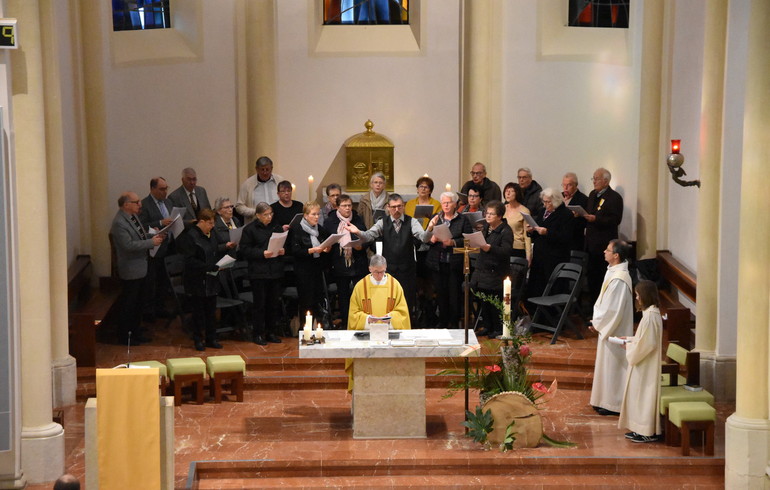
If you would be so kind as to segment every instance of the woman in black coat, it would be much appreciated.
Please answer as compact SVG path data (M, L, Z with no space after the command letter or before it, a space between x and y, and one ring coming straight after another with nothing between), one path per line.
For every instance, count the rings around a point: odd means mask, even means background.
M216 274L219 270L217 264L217 243L211 232L215 224L215 213L209 209L202 209L198 214L196 224L183 232L177 240L177 250L185 257L185 267L183 275L185 294L192 299L193 337L196 350L204 351L206 347L221 349L216 337L216 301L219 288L219 281ZM205 334L205 346L203 340Z
M573 237L574 215L564 206L562 195L550 188L541 191L541 197L544 207L535 218L538 226L534 228L528 226L528 233L532 238L533 252L526 298L541 296L555 267L560 263L569 262L571 246Z
M326 229L318 225L320 217L320 205L314 202L305 203L303 210L303 218L291 227L289 233L291 255L294 257L294 270L297 282L300 319L309 310L318 323L322 319L323 309L320 304L326 293L324 286L322 274L328 265L330 247L321 249L319 245L331 235Z
M432 232L434 227L444 223L448 223L452 238L442 241L432 235L426 261L427 268L432 271L433 283L436 292L439 309L439 324L437 328L458 328L461 310L461 292L463 276L463 254L453 254L453 247L463 247L463 233L473 233L471 225L462 214L456 213L457 203L457 195L452 192L443 192L440 197L441 211L430 220L427 230Z
M252 287L253 301L253 323L252 338L253 342L259 345L267 345L267 342L282 343L277 334L276 320L278 317L278 306L280 302L281 280L284 276L284 248L279 249L276 253L268 251L269 242L274 230L272 225L273 211L271 206L264 202L260 202L255 209L255 220L244 228L240 243L240 255L248 261L249 280Z
M338 207L328 214L324 223L324 227L330 234L339 233L346 234L348 238L333 246L331 252L332 269L334 280L337 286L337 293L339 300L341 322L339 328L346 329L352 288L361 279L368 274L368 260L366 248L359 245L355 247L341 247L340 245L348 242L352 238L344 226L351 223L361 229L365 228L363 220L352 208L352 200L349 195L343 194L338 198Z
M503 299L503 282L506 277L510 277L510 253L513 242L513 231L504 218L505 206L499 201L491 201L486 206L485 222L482 229L486 242L481 248L470 283L471 288L475 291L494 296ZM496 308L488 302L482 300L481 307L482 328L476 332L480 335L498 336L502 333L500 316Z

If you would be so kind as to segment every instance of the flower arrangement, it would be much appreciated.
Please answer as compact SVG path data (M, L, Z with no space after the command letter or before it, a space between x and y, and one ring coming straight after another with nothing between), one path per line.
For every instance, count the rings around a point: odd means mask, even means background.
M460 380L450 381L448 390L444 398L450 397L459 391L467 389L479 390L479 404L474 411L467 410L464 426L468 428L468 435L486 447L490 446L490 432L502 451L512 450L517 441L517 435L524 436L526 432L531 433L533 420L530 416L534 413L537 425L534 438L530 435L524 438L529 440L519 443L525 447L534 447L541 439L555 446L565 447L574 446L572 443L556 441L542 433L542 424L537 410L557 391L556 379L548 388L541 382L530 383L527 366L531 361L532 351L529 344L532 340L530 334L521 327L521 321L512 327L508 310L499 298L475 292L477 297L492 304L500 313L504 328L504 333L501 342L490 340L468 349L460 356L477 358L469 367L467 376ZM501 420L499 424L495 422L492 410L486 409L489 401L499 396L513 395L516 404L522 412L522 419ZM453 375L464 374L464 370L450 369L441 371L439 375ZM530 425L529 429L520 424ZM515 423L519 420L519 426Z

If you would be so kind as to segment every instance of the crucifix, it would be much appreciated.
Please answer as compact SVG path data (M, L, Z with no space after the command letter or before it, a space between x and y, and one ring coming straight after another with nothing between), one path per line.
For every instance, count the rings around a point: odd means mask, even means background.
M468 331L469 327L470 289L470 254L479 252L480 248L472 248L469 243L469 239L464 238L463 243L463 247L457 247L453 248L453 254L464 254L464 260L463 270L464 278L464 343L467 345L469 341L469 335ZM468 386L469 370L469 359L466 355L464 364L465 370L465 419L467 422L467 414L469 407L469 390Z

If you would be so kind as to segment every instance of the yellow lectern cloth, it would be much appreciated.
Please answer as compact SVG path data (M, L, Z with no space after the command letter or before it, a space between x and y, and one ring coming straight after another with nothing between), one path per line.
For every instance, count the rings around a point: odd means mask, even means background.
M120 489L159 489L161 484L160 462L160 416L158 383L160 371L156 368L143 369L97 369L96 377L97 397L97 444L98 450L99 488L107 490Z

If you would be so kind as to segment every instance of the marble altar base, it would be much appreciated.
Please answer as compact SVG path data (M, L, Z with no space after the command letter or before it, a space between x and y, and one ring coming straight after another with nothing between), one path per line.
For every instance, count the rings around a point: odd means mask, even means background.
M353 439L365 439L426 438L425 381L425 358L362 358L355 360L354 367L353 412Z

